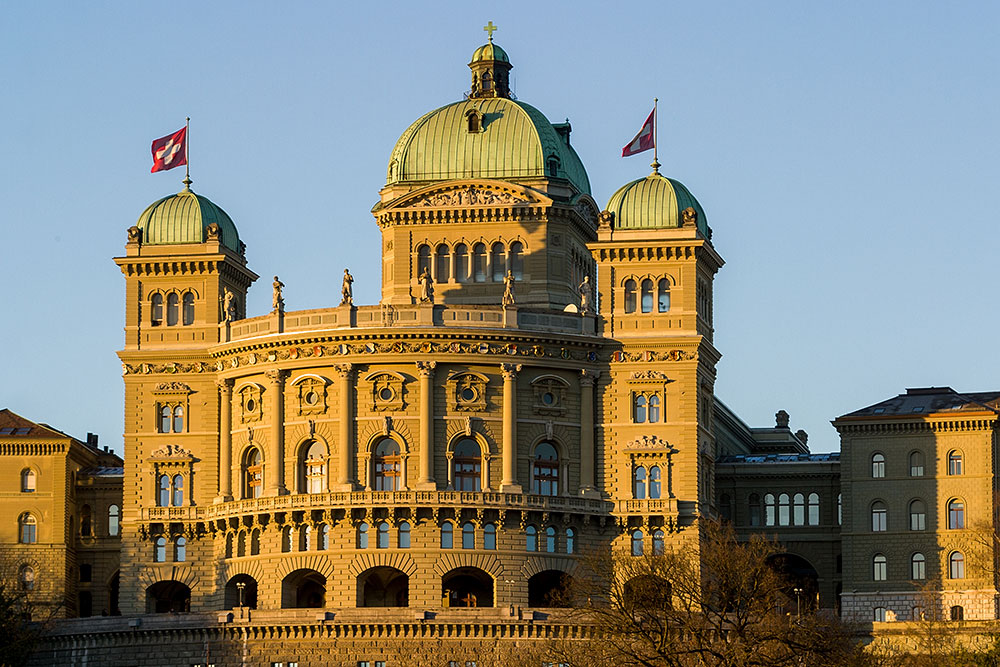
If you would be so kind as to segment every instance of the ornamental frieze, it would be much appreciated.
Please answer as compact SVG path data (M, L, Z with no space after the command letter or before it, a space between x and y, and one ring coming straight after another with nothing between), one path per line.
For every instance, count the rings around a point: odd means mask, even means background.
M429 194L406 203L407 206L418 207L445 207L468 206L497 205L529 204L534 202L506 191L500 191L471 185L463 189L457 189L445 192L438 192Z
M642 362L665 361L677 362L680 361L689 361L697 359L697 353L683 350L657 351L648 350L637 352L625 352L620 350L612 352L609 358L611 362Z

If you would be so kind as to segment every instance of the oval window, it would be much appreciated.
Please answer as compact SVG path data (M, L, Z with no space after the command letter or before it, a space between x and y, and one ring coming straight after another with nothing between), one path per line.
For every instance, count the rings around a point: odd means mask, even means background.
M379 398L384 401L392 400L393 394L391 389L387 387L383 387L379 392Z
M319 398L315 391L309 391L305 396L305 402L309 405L314 405L318 403Z

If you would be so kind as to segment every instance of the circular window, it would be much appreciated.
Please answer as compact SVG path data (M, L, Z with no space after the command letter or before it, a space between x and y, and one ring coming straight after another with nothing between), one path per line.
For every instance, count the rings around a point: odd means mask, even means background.
M549 392L545 392L542 396L542 402L546 405L553 405L555 402L555 397L553 393Z
M476 396L476 392L472 387L463 388L460 394L462 400L469 402L475 400Z
M319 397L316 392L310 391L306 393L304 398L306 403L309 405L315 405L319 402Z
M249 413L254 411L256 407L256 403L254 399L251 398L246 401L246 409Z
M393 391L388 387L384 387L379 391L378 395L380 399L384 401L388 401L392 399L393 395Z

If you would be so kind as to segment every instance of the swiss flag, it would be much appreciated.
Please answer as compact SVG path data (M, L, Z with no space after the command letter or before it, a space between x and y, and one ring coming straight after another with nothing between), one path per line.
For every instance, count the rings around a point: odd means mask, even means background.
M622 150L622 157L634 155L654 148L655 144L654 134L655 112L655 108L646 119L637 135Z
M170 135L152 141L152 149L153 165L150 173L167 170L187 164L186 137L187 126Z

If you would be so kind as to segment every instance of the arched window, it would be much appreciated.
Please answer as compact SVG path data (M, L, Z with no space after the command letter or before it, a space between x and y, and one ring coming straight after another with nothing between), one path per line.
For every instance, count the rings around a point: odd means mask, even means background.
M401 487L401 461L399 444L394 439L385 437L376 446L374 460L375 491L398 491Z
M425 244L418 247L417 256L417 276L423 275L425 272L429 273L431 269L431 258L430 247Z
M638 466L633 471L633 495L635 499L645 499L646 495L646 484L647 474L645 468Z
M961 452L957 450L951 450L948 455L948 475L963 475L963 456Z
M362 522L358 525L357 532L357 539L356 541L358 549L367 549L369 545L369 526L367 522Z
M948 504L948 525L949 529L964 529L965 525L964 514L964 502L957 499L952 499Z
M764 496L765 514L765 526L774 526L776 522L776 511L775 498L773 494L769 493Z
M965 579L965 563L964 556L959 550L951 553L949 560L949 575L951 579Z
M33 544L37 542L37 519L31 514L26 512L21 514L18 521L19 525L19 543L24 544Z
M254 447L247 451L244 458L243 473L243 498L256 498L260 497L262 489L262 461L260 451Z
M491 252L491 256L492 278L494 282L503 282L506 272L505 250L502 243L498 242L492 245Z
M173 326L178 324L179 314L179 296L175 293L170 293L167 298L167 326Z
M647 419L647 398L643 395L636 395L634 399L634 423L645 423Z
M751 527L756 527L761 525L761 511L760 496L757 494L751 494L748 499L749 515L749 522Z
M555 553L556 549L556 529L552 526L548 526L545 531L546 541L545 543L546 547L546 552L551 553Z
M874 608L873 613L873 622L886 622L886 607L879 606Z
M80 518L80 534L83 536L92 536L92 511L89 505L86 504L81 507Z
M162 475L158 477L157 506L165 507L170 505L170 479L168 475Z
M809 525L816 526L820 524L820 518L819 495L816 493L810 493L808 499L808 521Z
M885 458L883 454L879 453L874 453L871 458L872 472L872 478L885 478Z
M380 522L377 527L376 549L389 549L389 526L387 522Z
M298 550L307 552L312 549L312 527L309 525L302 525L299 530L299 541Z
M575 530L571 527L566 529L565 535L566 545L566 553L571 554L575 553Z
M153 558L154 562L166 562L166 537L160 536L154 540L154 554Z
M497 546L496 537L496 527L492 524L486 524L483 529L483 536L484 544L483 548L486 550L496 550Z
M887 578L887 558L882 554L876 554L873 559L873 581L885 581Z
M182 433L184 430L184 410L182 406L175 406L173 410L173 433Z
M174 546L174 562L186 562L186 545L187 541L185 537L181 536L176 538Z
M23 565L20 569L18 578L19 580L21 589L25 591L30 591L34 589L35 585L35 569L29 565Z
M953 621L960 621L964 620L964 608L959 605L955 605L950 608L950 619Z
M151 326L158 326L162 324L163 318L163 298L161 294L156 293L151 296L151 308L150 312L151 316Z
M921 531L926 530L926 506L923 500L918 499L911 501L909 508L910 526L910 531Z
M172 424L172 408L169 406L162 406L160 410L160 433L170 433Z
M531 552L538 552L538 541L537 530L534 526L530 525L525 528L526 544L526 551Z
M468 280L469 276L469 260L467 247L464 243L460 243L455 246L454 252L455 272L455 280L458 282L464 282Z
M778 502L778 522L780 526L788 526L790 523L790 499L788 494L783 493L779 495Z
M641 285L641 311L644 313L650 313L653 309L653 281L647 278L642 280Z
M481 127L479 114L474 111L472 111L466 114L467 120L467 129L469 133L479 133Z
M194 294L191 292L185 292L182 301L182 321L183 325L192 325L194 322Z
M924 474L924 456L922 452L918 451L910 452L909 458L910 474L911 477L922 477Z
M660 398L656 395L649 396L648 409L648 423L656 423L660 421Z
M661 471L659 466L654 465L649 470L649 499L659 499L661 496Z
M793 521L794 525L805 525L805 499L804 495L800 493L796 493L793 497Z
M398 547L401 549L409 549L411 545L411 528L409 522L405 521L401 521L398 527Z
M477 492L481 490L481 461L482 451L478 442L471 438L464 438L455 445L452 461L454 489L460 491L470 491Z
M255 528L251 533L250 540L250 556L259 555L260 554L260 530ZM329 526L325 526L324 536L328 535Z
M36 474L31 468L26 468L21 473L21 493L32 493L36 491Z
M485 282L487 274L486 265L486 249L484 243L476 243L473 247L472 262L473 266L472 268L473 278L475 282Z
M911 579L916 580L924 580L926 577L926 563L924 555L918 552L911 555Z
M281 532L281 551L284 553L290 553L292 550L292 526L285 526Z
M238 557L242 557L246 556L246 532L242 530L237 534L236 547L236 553Z
M304 444L301 449L300 473L304 479L300 486L300 492L311 493L321 493L326 491L326 449L322 442L313 440Z
M664 531L661 529L656 529L653 533L652 546L654 555L664 555Z
M184 506L183 497L184 493L183 488L183 478L180 474L173 476L172 505L177 507Z
M631 534L631 552L632 556L642 556L644 551L643 542L644 537L642 531L636 528Z
M624 305L626 313L634 313L636 310L636 282L632 279L627 279L624 284Z
M436 282L441 283L445 283L449 281L450 275L450 248L445 244L439 244L436 250Z
M225 553L224 557L227 559L232 558L234 554L234 534L230 532L226 534L225 549Z
M470 522L465 522L462 527L462 549L475 549L475 526Z
M120 509L118 505L113 504L109 506L108 515L108 532L109 536L114 537L119 536L120 526Z
M532 494L548 496L557 496L559 492L559 458L555 447L549 442L542 442L536 445L532 471Z
M662 278L658 281L657 296L658 312L662 313L670 311L670 286L669 282L666 278Z
M513 277L518 281L523 280L524 275L523 262L523 243L516 241L510 245L509 256L509 260Z
M887 531L887 506L883 501L877 500L871 506L872 532L883 532Z
M488 71L482 72L481 81L481 88L483 92L489 92L493 90L493 81L491 73Z
M444 522L441 527L440 534L440 548L445 549L453 549L453 540L454 526L449 522Z

